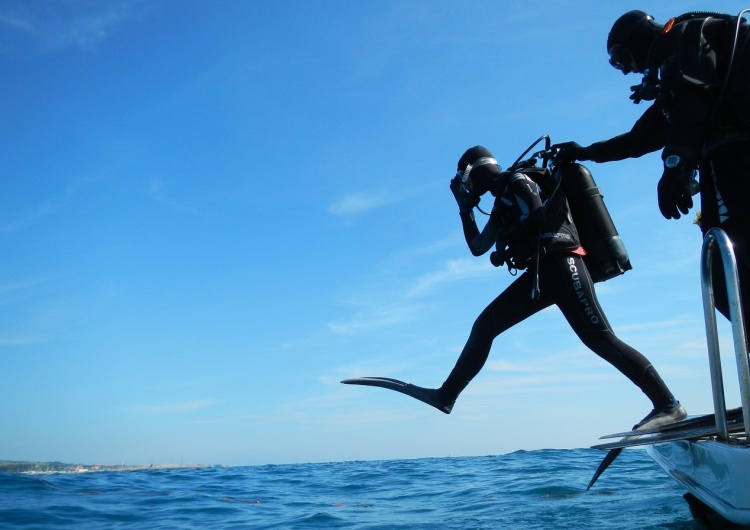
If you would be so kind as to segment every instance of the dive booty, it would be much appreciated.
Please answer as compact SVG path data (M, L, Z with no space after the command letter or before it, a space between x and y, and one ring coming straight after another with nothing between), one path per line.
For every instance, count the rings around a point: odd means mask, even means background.
M687 416L687 412L680 402L675 400L673 403L666 407L658 409L654 409L639 422L633 426L633 431L651 429L684 420Z

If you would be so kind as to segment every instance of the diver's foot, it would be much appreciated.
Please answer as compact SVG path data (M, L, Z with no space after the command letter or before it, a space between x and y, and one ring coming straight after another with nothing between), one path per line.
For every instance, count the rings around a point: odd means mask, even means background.
M455 401L446 404L441 397L440 389L429 389L410 384L408 384L409 394L413 397L423 402L436 408L446 414L450 414L455 403Z
M665 407L654 409L645 417L639 422L633 426L633 430L642 429L649 429L654 428L684 420L687 416L686 410L676 399L671 404Z
M446 414L450 414L452 411L455 401L446 404L442 404L437 407L438 409Z

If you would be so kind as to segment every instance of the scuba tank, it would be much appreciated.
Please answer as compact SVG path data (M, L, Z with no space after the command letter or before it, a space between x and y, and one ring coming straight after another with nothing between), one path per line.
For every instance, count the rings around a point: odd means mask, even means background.
M579 163L562 163L554 166L553 175L557 181L561 183L561 187L569 202L572 217L577 228L581 243L586 252L584 261L594 282L605 281L620 275L632 268L627 252L603 200L603 196L596 184L590 171Z
M555 162L555 153L550 151L550 136L544 135L531 145L511 166L506 172L512 173L520 170L533 179L546 194L548 199L555 195L559 189L566 196L571 216L577 230L581 246L585 249L586 254L583 258L593 282L605 281L625 273L632 268L627 251L615 227L611 217L603 201L603 196L596 184L589 170L581 164L569 162ZM522 160L541 140L545 140L545 149L534 154L527 160ZM542 158L544 162L541 168L537 167L537 158ZM547 167L547 163L551 160L554 164L550 173Z

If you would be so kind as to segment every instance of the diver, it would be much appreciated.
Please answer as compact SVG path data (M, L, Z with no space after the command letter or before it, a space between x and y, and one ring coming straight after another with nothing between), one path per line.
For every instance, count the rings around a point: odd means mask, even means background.
M547 193L537 191L537 183L524 170L503 172L490 152L481 145L466 150L458 162L456 176L451 180L450 188L458 205L465 239L473 256L481 256L493 249L489 257L494 266L508 265L511 270L524 270L507 288L484 309L474 323L467 341L454 367L440 388L428 389L385 378L360 378L344 380L344 383L386 387L407 394L449 415L458 396L483 367L488 358L494 339L505 331L534 314L554 304L558 306L575 333L587 347L616 368L641 389L651 402L654 409L633 427L654 427L686 418L686 410L675 398L650 362L640 353L616 337L597 299L593 283L584 260L585 250L580 246L578 233L571 215L567 199L560 186L547 186ZM495 197L494 206L484 227L480 232L472 210L487 191ZM545 167L543 176L550 177Z
M635 73L644 74L642 83L632 87L631 100L636 103L644 100L653 102L628 132L584 147L576 142L567 142L551 146L560 159L605 162L634 158L662 149L663 171L657 186L658 207L666 219L678 219L693 207L693 195L700 192L700 215L696 220L704 236L709 229L720 226L732 241L737 260L742 306L750 307L750 215L750 180L744 155L750 148L750 50L748 26L742 17L702 12L689 13L670 19L662 26L644 11L629 11L616 20L608 36L607 45L610 65L625 74ZM713 274L716 308L729 319L724 274ZM722 270L720 259L716 253L714 270ZM746 318L746 333L749 337L750 327Z

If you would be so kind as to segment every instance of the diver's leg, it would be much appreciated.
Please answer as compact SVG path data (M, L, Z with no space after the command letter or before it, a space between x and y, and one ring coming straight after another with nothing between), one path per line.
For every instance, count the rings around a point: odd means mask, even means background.
M750 187L749 170L746 164L739 163L736 154L740 152L746 152L750 146L750 142L741 142L723 147L712 153L710 161L702 166L701 179L706 176L706 182L713 185L713 192L719 205L718 218L713 222L724 230L732 243L737 265L743 311L747 313L750 309L750 206ZM730 318L723 267L719 254L714 253L712 281L716 307L725 317ZM745 333L749 338L750 320L745 316ZM702 198L706 190L701 189ZM704 227L704 232L708 227Z
M655 411L676 410L675 415L684 416L684 411L648 359L639 352L621 340L614 334L598 301L591 278L581 257L574 255L566 255L556 260L549 260L556 265L548 267L548 283L556 287L557 296L555 301L572 328L586 346L616 368L641 389L651 401Z
M475 321L468 339L452 371L438 391L442 403L450 409L458 396L483 367L488 357L494 339L504 331L544 308L549 306L552 302L543 289L538 300L532 300L531 295L533 279L531 273L525 272L484 309Z

